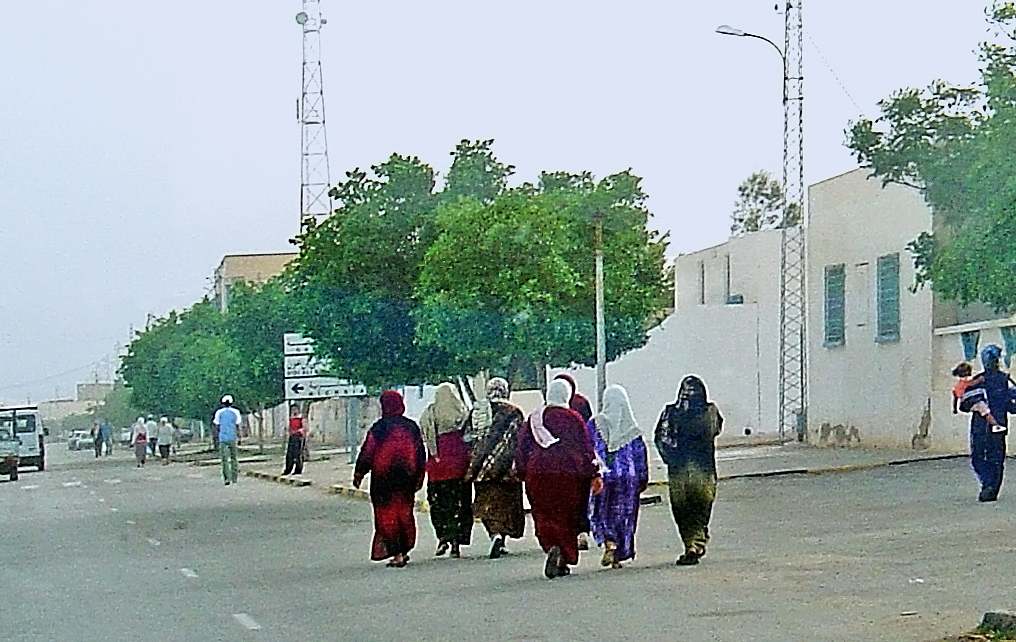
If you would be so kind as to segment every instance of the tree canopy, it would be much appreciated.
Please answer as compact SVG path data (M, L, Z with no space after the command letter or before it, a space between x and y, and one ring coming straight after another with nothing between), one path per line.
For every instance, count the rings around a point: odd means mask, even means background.
M800 221L800 212L796 203L787 204L782 184L767 171L761 169L751 174L737 189L738 195L732 215L731 235L736 236L768 229L777 229L795 225Z
M901 89L879 103L881 116L874 120L861 119L849 125L847 143L861 163L885 184L895 183L919 189L934 212L933 232L922 234L909 245L917 270L917 285L928 283L941 297L962 303L985 302L1000 311L1016 311L1016 186L1016 57L1016 7L1013 2L997 2L987 10L988 19L999 42L984 42L980 47L982 64L980 81L973 86L957 86L936 80L927 90Z

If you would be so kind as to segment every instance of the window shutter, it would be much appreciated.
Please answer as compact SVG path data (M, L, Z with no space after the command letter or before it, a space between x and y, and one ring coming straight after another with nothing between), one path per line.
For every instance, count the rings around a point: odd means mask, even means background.
M824 333L824 346L829 347L841 346L845 344L845 268L844 264L825 266L824 279L825 300L824 309L825 314Z
M894 342L900 340L900 295L899 272L899 253L879 257L877 263L877 331L876 342Z

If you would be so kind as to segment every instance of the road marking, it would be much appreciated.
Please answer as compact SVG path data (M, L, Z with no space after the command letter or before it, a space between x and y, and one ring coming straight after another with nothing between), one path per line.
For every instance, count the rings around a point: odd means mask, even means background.
M194 570L187 568L181 568L180 571L183 576L190 578L197 578L198 574Z
M260 624L254 620L251 616L245 613L233 614L233 617L243 626L250 630L260 630L261 628Z
M136 523L135 521L131 520L126 520L126 524L131 525L135 525Z
M65 482L61 485L64 487L81 487L83 482L79 481L72 481L70 482Z
M104 498L100 498L97 500L101 503L104 503L106 500Z
M114 507L110 509L113 512L118 512L119 509Z
M153 546L158 546L162 543L158 540L153 538L148 538L148 543Z
M40 486L38 485L25 485L21 487L25 490L31 490L40 488Z
M191 474L187 474L186 476L187 478L196 479L200 479L204 477L204 475L200 473L193 473Z
M105 483L110 484L118 484L123 483L121 479L115 478L117 479L110 479L104 480Z

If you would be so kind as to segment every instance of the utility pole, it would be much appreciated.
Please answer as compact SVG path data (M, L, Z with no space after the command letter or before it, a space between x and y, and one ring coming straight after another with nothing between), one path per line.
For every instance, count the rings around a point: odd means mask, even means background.
M785 193L784 222L796 219L792 225L783 225L781 244L780 353L779 399L780 419L779 429L781 441L786 441L788 431L796 435L797 441L805 441L807 425L807 352L805 242L805 202L803 143L803 42L802 0L785 0L784 82L784 135L783 182Z
M325 109L321 60L321 48L320 29L328 21L320 16L320 0L303 0L303 10L295 17L303 32L302 96L297 105L297 119L301 123L302 161L301 165L300 232L305 232L309 224L318 222L319 217L328 216L332 210L329 193L330 181L325 118Z
M606 357L604 307L603 238L603 224L602 215L598 214L594 219L595 229L595 310L596 354L596 385L597 389L596 404L596 412L602 411L603 397L606 385Z

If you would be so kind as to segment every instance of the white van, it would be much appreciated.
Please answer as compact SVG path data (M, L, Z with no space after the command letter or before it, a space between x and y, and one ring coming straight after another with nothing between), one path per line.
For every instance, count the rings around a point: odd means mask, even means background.
M45 442L44 437L49 434L43 423L37 406L18 406L16 407L0 407L0 426L15 428L15 433L20 443L20 466L35 466L40 471L45 470Z

